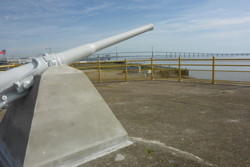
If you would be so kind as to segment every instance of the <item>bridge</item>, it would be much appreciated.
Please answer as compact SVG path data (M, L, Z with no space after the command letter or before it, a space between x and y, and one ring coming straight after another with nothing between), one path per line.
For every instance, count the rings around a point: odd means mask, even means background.
M98 60L99 57L101 61L102 60L117 60L133 58L133 59L138 58L162 58L179 58L177 57L184 58L203 58L222 57L226 57L230 58L235 57L249 57L250 59L250 53L209 53L185 52L111 52L109 53L101 53L95 54L85 59L85 60L89 61L94 60Z

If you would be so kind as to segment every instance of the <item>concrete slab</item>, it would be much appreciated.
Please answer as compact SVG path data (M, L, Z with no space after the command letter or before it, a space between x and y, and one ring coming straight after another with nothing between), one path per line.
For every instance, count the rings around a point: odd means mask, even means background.
M49 68L42 76L40 82L38 78L36 83L27 97L18 101L14 106L18 106L15 111L9 110L5 118L1 123L0 132L1 143L6 149L2 151L2 157L6 157L4 163L8 162L8 166L17 166L32 167L39 166L43 167L54 166L52 167L74 166L90 160L130 144L127 133L112 112L101 96L86 76L80 71L67 66ZM23 140L25 144L25 138L27 147L22 148L20 155L16 155L14 152L13 144ZM28 112L33 122L25 120L16 118L14 112L19 114L19 116ZM20 133L6 133L12 129L19 129ZM15 124L11 123L14 118L20 121ZM14 141L9 143L3 138L8 138ZM26 124L28 126L20 130ZM16 144L16 150L20 146ZM37 92L37 99L35 97Z

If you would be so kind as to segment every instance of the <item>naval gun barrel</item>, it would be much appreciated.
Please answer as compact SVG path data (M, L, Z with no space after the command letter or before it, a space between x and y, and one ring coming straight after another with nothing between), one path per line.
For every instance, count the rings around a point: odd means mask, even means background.
M153 24L148 25L134 29L130 31L119 34L93 43L91 43L67 50L59 53L45 54L42 56L37 58L33 58L32 62L10 70L0 73L0 109L8 107L8 105L17 99L25 96L28 92L29 88L33 85L35 76L40 75L50 67L64 65L68 65L81 60L84 58L89 56L98 51L118 43L138 35L153 29Z
M64 61L64 64L70 64L77 61L82 60L82 58L89 56L94 53L98 51L128 39L153 29L153 25L151 24L123 33L109 38L108 38L92 43L85 45L80 46L63 52L59 53L60 56L59 57L65 60L61 60Z

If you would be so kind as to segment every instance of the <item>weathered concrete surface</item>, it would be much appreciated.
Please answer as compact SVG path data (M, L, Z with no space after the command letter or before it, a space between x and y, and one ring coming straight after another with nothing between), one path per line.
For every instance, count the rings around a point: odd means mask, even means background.
M30 114L32 122L24 119L20 120L12 114L6 123L7 116L1 123L4 126L8 126L12 119L17 119L18 123L12 125L6 128L7 133L13 129L20 129L24 125L28 124L29 129L25 128L23 129L30 132L28 136L27 133L17 133L3 134L13 141L8 146L13 148L12 144L16 142L15 146L15 150L19 150L19 141L26 140L27 150L22 147L22 155L16 158L13 151L12 154L17 162L19 157L24 158L23 167L44 167L53 166L67 167L74 166L111 151L128 145L129 144L126 132L98 92L86 76L80 71L66 66L62 66L48 69L42 76L38 90L37 97L33 96L33 100L30 104L18 102L20 109L16 110L17 116L32 111L26 108L34 108L34 113ZM13 166L23 166L21 161ZM30 103L30 95L25 98ZM12 113L10 109L6 116Z
M124 127L127 131L131 140L135 144L79 166L84 167L129 167L133 166L138 167L208 167L212 166L225 167L250 167L250 134L249 130L250 124L250 86L224 85L216 85L201 83L190 83L170 81L139 81L131 82L119 82L95 84L96 87Z
M190 83L166 81L133 81L129 82L123 82L95 84L96 87L124 127L135 144L108 155L87 163L80 167L101 167L105 166L112 167L128 167L132 166L141 167L201 167L205 166L234 167L250 167L250 133L249 129L250 125L250 86L222 85L216 85L201 83ZM120 154L124 156L124 160L117 161L116 157Z

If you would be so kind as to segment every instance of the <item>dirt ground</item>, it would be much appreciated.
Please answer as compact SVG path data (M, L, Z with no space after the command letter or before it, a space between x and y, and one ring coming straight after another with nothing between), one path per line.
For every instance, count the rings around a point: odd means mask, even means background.
M134 142L132 145L80 166L83 167L101 167L105 166L114 167L182 167L186 166L195 167L209 166L232 167L250 167L250 86L215 85L203 83L189 83L169 81L137 81L135 82L120 82L95 84L96 87L126 130L127 130L130 140Z
M95 86L108 104L116 116L128 133L129 139L134 143L129 146L80 166L78 167L205 167L209 166L228 167L250 167L250 86L220 85L215 85L202 83L166 81L148 81L101 83L94 84Z

